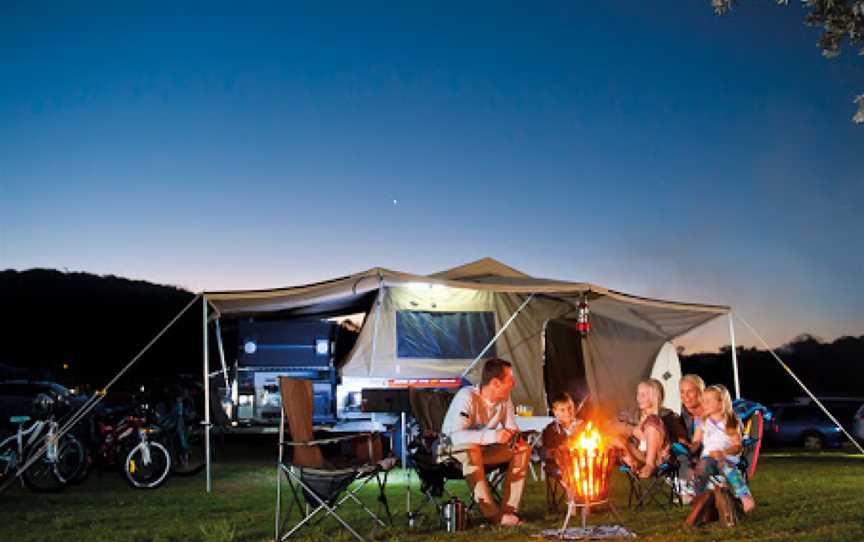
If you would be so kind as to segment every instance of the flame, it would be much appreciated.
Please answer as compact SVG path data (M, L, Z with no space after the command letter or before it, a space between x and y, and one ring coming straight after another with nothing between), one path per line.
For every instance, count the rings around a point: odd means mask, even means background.
M569 440L566 446L569 460L562 470L562 480L579 499L585 502L597 501L604 498L608 489L609 467L609 455L606 449L606 442L601 432L594 427L592 422L588 422L583 430Z

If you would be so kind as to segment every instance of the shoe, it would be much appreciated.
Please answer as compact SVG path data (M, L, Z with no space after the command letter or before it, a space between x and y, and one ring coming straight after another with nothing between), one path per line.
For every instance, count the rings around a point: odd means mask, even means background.
M506 513L501 516L499 524L503 526L520 526L525 523L515 514L511 513Z

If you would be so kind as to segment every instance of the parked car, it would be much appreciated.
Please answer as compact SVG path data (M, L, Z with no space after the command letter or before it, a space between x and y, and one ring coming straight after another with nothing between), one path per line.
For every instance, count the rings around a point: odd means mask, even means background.
M840 447L847 438L824 412L814 402L776 404L772 406L773 418L771 422L768 441L777 445L795 446L799 445L811 450ZM852 427L854 409L858 403L822 401L823 403L840 423L848 430Z
M858 441L864 442L864 403L858 409L855 415L853 430L853 434Z
M57 383L48 381L18 380L7 380L0 382L0 424L7 424L11 416L27 416L36 417L33 408L33 400L40 394L45 394L57 403L57 414L61 416L80 406L87 398L72 394L69 389Z

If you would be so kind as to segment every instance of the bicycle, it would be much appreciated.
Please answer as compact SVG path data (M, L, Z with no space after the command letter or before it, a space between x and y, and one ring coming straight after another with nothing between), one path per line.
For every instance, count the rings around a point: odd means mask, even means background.
M46 420L36 420L25 430L24 425L32 419L28 416L12 416L10 422L17 425L16 433L0 441L0 481L4 481L11 476L18 476L21 468L29 462L30 466L20 474L24 485L33 491L46 492L54 492L62 490L78 473L83 466L85 454L83 445L72 435L67 433L57 438L59 424L51 416ZM37 459L30 461L38 453Z

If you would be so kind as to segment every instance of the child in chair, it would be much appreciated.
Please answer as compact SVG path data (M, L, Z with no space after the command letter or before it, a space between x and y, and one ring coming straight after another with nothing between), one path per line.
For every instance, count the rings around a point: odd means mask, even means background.
M710 473L714 468L726 477L734 495L741 500L745 514L749 512L757 505L737 468L742 448L742 431L741 424L732 407L731 397L727 388L721 385L713 385L705 389L702 399L702 409L704 417L701 424L695 431L691 449L695 452L701 443L702 451L700 459L694 470L694 478L697 494L705 490Z
M544 462L544 469L547 475L556 478L560 476L560 472L555 455L555 450L566 442L568 438L575 434L577 429L581 424L582 420L576 417L575 410L575 404L572 398L568 393L560 391L553 394L551 400L552 412L555 419L545 428L542 434L542 442L545 453Z

